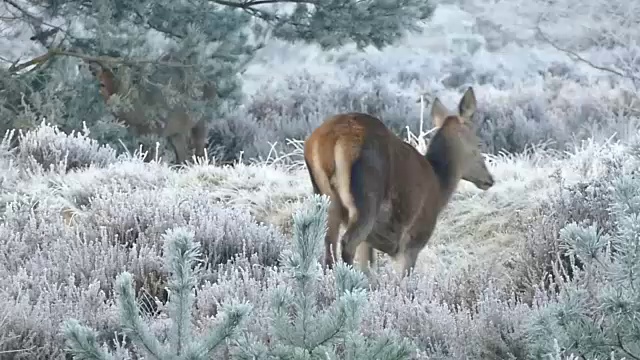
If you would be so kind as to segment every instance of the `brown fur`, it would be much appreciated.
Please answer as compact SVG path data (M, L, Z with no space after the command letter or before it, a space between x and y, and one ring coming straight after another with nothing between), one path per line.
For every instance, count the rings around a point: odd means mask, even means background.
M176 161L179 165L186 162L190 145L195 148L195 156L204 157L207 140L207 128L205 119L194 122L182 108L170 109L168 118L160 119L160 126L155 122L150 122L145 119L143 106L148 106L152 104L158 106L166 106L166 100L150 96L143 96L134 102L132 111L120 111L113 114L118 120L122 121L135 131L136 135L155 134L168 138L174 150ZM92 74L100 82L100 93L106 103L112 95L120 91L117 77L112 70L95 61L86 61ZM213 99L216 95L216 88L211 84L207 84L202 99Z
M439 128L430 143L425 156L394 134L377 118L363 113L344 113L329 118L314 131L305 142L304 155L315 193L328 195L331 200L328 216L328 229L325 241L325 261L328 267L333 266L340 226L347 228L341 240L341 257L344 262L351 264L357 252L361 268L366 271L369 262L373 263L373 250L377 249L393 257L401 266L403 273L410 271L415 265L418 254L427 243L435 227L438 216L448 202L461 178L471 182L485 191L495 183L487 168L479 148L479 141L469 124L477 106L473 88L468 88L458 106L459 115L452 115L436 97L431 112L434 124Z

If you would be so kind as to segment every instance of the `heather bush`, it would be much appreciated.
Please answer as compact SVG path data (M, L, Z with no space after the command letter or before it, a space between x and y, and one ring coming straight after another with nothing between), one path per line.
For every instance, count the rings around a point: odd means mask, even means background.
M206 187L193 188L177 186L174 182L177 174L164 165L128 160L101 168L93 168L67 174L43 175L24 180L24 189L15 189L7 195L0 225L0 289L0 308L12 310L4 316L0 346L0 351L21 350L12 355L17 359L39 359L60 358L62 350L58 330L61 321L71 314L82 323L99 331L101 336L110 336L117 328L117 319L114 315L113 279L125 269L133 275L134 287L145 314L150 315L160 311L167 294L165 287L167 280L162 264L162 234L176 226L189 226L201 248L204 274L200 280L215 281L219 263L232 268L234 263L246 259L248 266L278 264L280 252L286 247L286 240L275 227L258 223L246 210L216 204L215 195L206 191Z
M558 277L564 275L572 279L574 266L582 268L582 259L575 258L572 266L568 254L563 249L560 235L566 224L575 223L584 226L596 226L605 236L613 236L618 230L618 223L612 216L610 208L616 199L610 185L621 176L635 173L639 163L636 153L640 138L637 134L626 143L623 151L610 151L606 154L584 157L585 164L577 181L567 184L565 179L557 172L552 177L557 186L547 199L540 204L525 218L520 218L519 230L523 235L523 242L519 247L518 255L509 266L513 272L514 285L522 301L533 303L535 290L537 286L554 291L558 290L556 281L562 281ZM590 174L589 168L601 168L597 174ZM590 180L583 180L579 178L587 178Z
M43 120L39 126L32 130L20 133L17 138L18 145L14 150L8 143L4 146L9 152L13 152L15 160L24 166L28 166L31 172L41 169L45 171L53 169L64 171L79 169L92 165L103 167L116 161L116 151L107 145L100 145L97 140L90 138L88 128L84 128L82 133L73 133L67 134L59 130L56 126L47 123ZM4 141L8 142L13 136L9 131Z
M379 69L372 73L348 72L353 66L334 71L335 80L328 81L325 73L312 73L306 69L285 74L284 78L263 83L250 95L243 106L232 113L229 120L214 127L210 150L225 161L235 160L241 150L244 158L264 157L271 149L271 143L278 142L278 150L288 152L292 150L286 143L286 139L304 139L331 114L352 111L366 112L382 119L389 128L401 137L406 137L407 127L414 132L418 131L420 118L419 88L404 89L396 73L403 70L393 68ZM597 83L583 83L562 77L548 76L521 86L497 91L494 84L481 85L471 76L460 86L450 89L433 87L426 98L427 107L436 95L453 106L453 100L469 86L475 86L479 107L475 116L476 131L483 143L484 151L491 154L525 152L532 146L541 145L549 149L564 151L570 149L575 142L595 137L599 141L614 135L622 139L634 133L640 123L638 119L618 116L619 102L624 95L624 90L615 91ZM433 80L429 75L422 75L422 82L429 82ZM432 125L427 115L424 124L429 129ZM356 63L360 59L356 58L349 61Z
M361 359L373 357L383 359L406 359L411 350L409 342L391 337L368 338L358 334L358 325L366 298L365 275L342 264L335 269L336 302L332 308L319 310L316 296L317 280L321 273L319 260L322 253L321 241L326 230L327 199L313 195L310 206L294 216L294 243L292 251L285 254L282 281L289 284L272 289L271 311L275 312L269 332L269 345L263 344L252 337L241 336L237 347L232 345L234 357L243 359L280 358L327 358ZM125 272L116 279L119 299L120 317L125 336L131 338L136 344L136 350L143 350L153 358L168 358L168 351L181 358L199 358L214 350L227 338L236 332L236 328L249 313L248 303L230 310L229 315L222 309L225 320L212 334L194 340L189 337L193 327L189 319L194 296L191 289L196 285L198 276L203 268L193 266L199 252L192 233L182 229L168 230L165 236L165 262L172 277L169 283L170 297L166 306L172 318L170 328L161 339L154 339L149 327L140 317L138 306L135 302L131 273ZM80 359L109 359L114 358L109 352L98 347L99 337L97 333L73 319L64 322L64 331L70 353ZM296 320L290 324L288 316L294 316ZM252 317L264 317L264 314L252 314ZM162 344L169 341L170 348Z
M3 191L7 196L0 231L2 258L0 262L0 307L13 310L4 314L0 350L23 350L11 354L14 359L62 358L64 350L59 330L62 322L70 317L96 331L95 341L114 351L115 357L125 359L132 340L120 334L115 279L123 270L132 274L133 292L152 335L164 342L172 322L164 318L172 292L165 290L170 280L164 262L163 234L175 227L189 227L201 252L192 316L195 330L214 327L223 304L249 302L253 308L241 335L252 342L242 348L275 352L274 342L284 331L276 331L271 294L287 287L295 294L296 278L289 276L304 268L289 268L297 243L282 235L283 229L259 223L251 213L269 211L271 193L281 193L295 205L310 190L302 168L287 173L281 168L262 165L242 165L234 168L199 165L176 171L161 163L146 163L134 158L123 158L109 165L68 172L43 173L21 178L22 186L13 181ZM384 338L390 331L412 343L411 359L526 358L532 354L532 342L527 336L532 316L554 304L557 287L536 287L557 264L554 250L567 258L571 255L563 246L560 229L570 221L596 224L612 235L619 229L614 216L602 209L617 198L606 187L618 174L632 174L637 167L637 141L625 145L587 146L570 158L553 160L549 168L560 167L558 182L541 173L536 188L557 187L559 192L549 191L533 218L522 217L525 226L520 236L524 244L509 281L483 262L466 265L447 258L452 264L422 271L409 278L399 279L385 260L375 272L363 303L358 307L361 322L351 324L367 339ZM344 300L336 287L344 278L343 269L316 274L312 294L320 320ZM462 187L452 206L468 206L461 200L493 202L479 206L495 206L493 196L506 197L502 193L474 199L475 191ZM534 173L520 163L500 163L500 174L514 173L510 183ZM473 209L454 209L461 212L455 223L471 222ZM292 235L302 232L312 238L313 229L292 222ZM301 321L300 312L288 307L286 313ZM556 358L570 356L559 351ZM538 216L545 216L545 222L538 222ZM8 171L17 166L8 162ZM340 354L343 344L334 348ZM311 241L318 247L322 241Z

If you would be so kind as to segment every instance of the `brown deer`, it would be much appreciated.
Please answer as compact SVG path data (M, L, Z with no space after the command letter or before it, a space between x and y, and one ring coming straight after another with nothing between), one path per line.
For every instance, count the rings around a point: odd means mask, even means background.
M144 111L144 106L161 106L167 108L167 101L156 93L146 92L141 92L141 96L133 102L132 110L122 110L113 113L114 117L132 128L137 135L156 134L168 139L174 151L176 163L183 164L188 160L188 152L190 145L195 148L195 156L204 157L207 140L207 128L205 118L195 122L183 108L177 107L168 110L168 117L162 118L159 122L147 120ZM110 68L95 60L85 60L92 74L100 83L100 94L106 103L114 94L126 95L118 78ZM215 87L211 84L205 84L203 99L212 99L217 95Z
M345 113L330 117L309 136L304 145L304 156L315 194L326 194L332 200L328 212L328 228L325 240L325 261L329 269L333 266L340 226L347 228L341 240L341 257L345 263L352 264L357 253L362 271L367 272L369 263L374 264L374 248L393 257L405 275L413 270L419 253L427 243L435 227L439 214L447 204L461 178L470 182L480 189L486 190L493 186L494 180L487 168L480 147L480 141L471 128L471 120L476 108L476 97L470 86L458 104L459 115L452 115L437 97L434 101L431 110L432 120L437 129L424 155L390 131L378 118L362 113Z

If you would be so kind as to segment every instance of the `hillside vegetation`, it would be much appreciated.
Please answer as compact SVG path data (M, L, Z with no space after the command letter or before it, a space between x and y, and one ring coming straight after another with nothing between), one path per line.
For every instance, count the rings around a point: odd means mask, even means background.
M16 84L1 79L2 130L8 130L0 149L0 359L66 359L73 342L62 324L71 319L96 332L96 346L113 349L113 359L152 359L120 325L133 321L126 308L127 271L145 324L159 343L177 345L187 336L176 331L176 324L193 327L192 334L212 334L210 358L268 358L266 348L300 359L325 359L334 351L338 359L640 359L640 218L640 94L640 66L637 42L640 8L632 3L562 0L551 3L462 0L439 2L420 33L410 34L386 48L348 46L329 50L317 45L271 39L242 73L242 92L229 84L229 98L238 104L217 110L209 137L209 158L183 168L167 165L173 154L151 147L152 161L145 162L127 133L109 120L90 76L77 71L77 59L63 57L57 65L61 69L44 87L28 96L29 106L15 109ZM425 114L436 95L451 109L467 86L473 86L480 106L474 118L496 185L484 192L463 180L442 215L428 246L420 254L415 275L399 279L389 258L381 254L378 266L369 278L341 267L324 273L315 269L323 212L314 207L310 179L302 161L301 141L328 116L343 111L363 111L379 117L403 138L420 132L420 94L425 94ZM330 319L344 321L345 332L315 352L304 347L335 325ZM25 29L12 22L0 44L15 51L25 43ZM383 345L386 335L407 341L376 356L355 333ZM327 317L305 323L306 315L327 309ZM36 56L42 49L22 47L20 57ZM285 310L303 319L287 324ZM431 119L425 115L423 132L432 128ZM189 272L196 259L202 271ZM78 343L93 345L90 336ZM189 301L190 287L197 289Z

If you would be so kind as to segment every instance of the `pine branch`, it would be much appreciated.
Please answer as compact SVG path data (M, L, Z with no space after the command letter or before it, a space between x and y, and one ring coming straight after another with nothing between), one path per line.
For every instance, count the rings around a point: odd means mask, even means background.
M155 359L166 359L164 350L158 340L151 335L149 329L143 324L135 299L132 281L132 276L129 272L124 272L115 280L119 289L119 296L120 316L123 329L128 336L140 346L150 355Z
M318 301L316 293L318 277L323 276L322 271L318 271L318 258L322 252L322 241L326 231L327 211L329 202L326 196L312 195L306 207L294 214L294 226L293 251L284 259L285 267L294 281L295 290L288 287L279 287L274 290L271 303L273 315L269 345L265 346L255 341L244 340L238 349L239 357L243 359L263 358L296 359L324 358L329 359L405 359L409 357L411 347L407 341L397 345L383 337L379 340L366 338L359 331L362 311L366 302L367 283L364 274L343 263L339 263L336 268L337 299L329 309L319 314L314 303ZM293 315L288 311L292 304L295 308Z
M225 306L222 312L222 322L213 329L209 330L209 332L206 336L199 338L195 345L187 353L186 358L195 358L206 359L210 357L210 353L220 346L223 342L236 334L241 327L248 316L252 309L251 305L244 303L239 304L233 304L229 306Z
M189 241L194 235L181 229L168 230L164 236L165 240L165 253L167 257L168 272L173 275L169 282L170 295L169 310L170 315L173 320L171 328L171 344L177 355L181 354L190 342L191 332L192 328L190 318L190 313L194 300L192 290L196 285L196 273L199 269L191 270L199 254L198 247L195 243Z
M82 325L75 319L71 319L63 322L63 332L68 346L67 351L71 353L75 359L88 360L114 360L113 356L97 346L96 333L88 327Z

